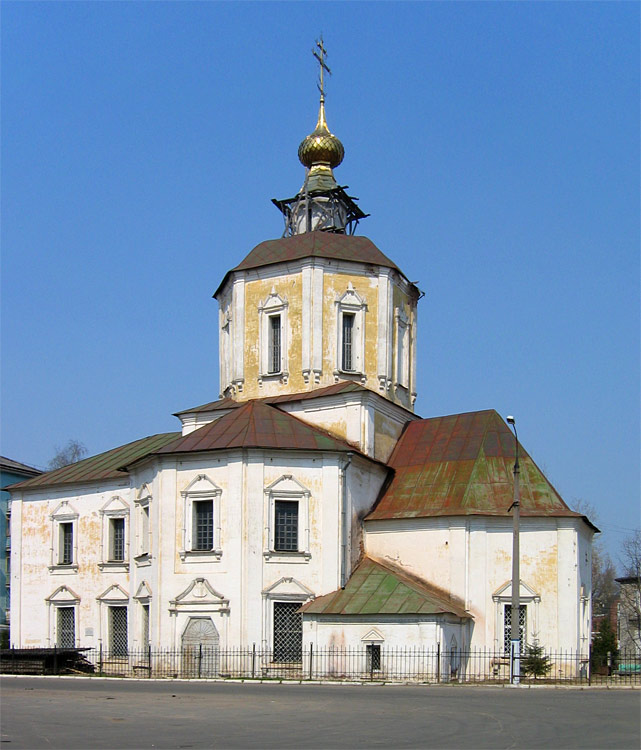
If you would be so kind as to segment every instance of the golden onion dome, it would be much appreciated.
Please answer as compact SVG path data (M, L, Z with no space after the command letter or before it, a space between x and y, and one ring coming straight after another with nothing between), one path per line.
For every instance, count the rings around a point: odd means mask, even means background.
M329 131L325 118L324 98L321 99L318 121L315 130L300 143L298 150L298 156L301 163L308 169L317 164L327 164L331 168L338 166L344 158L344 147L340 140Z

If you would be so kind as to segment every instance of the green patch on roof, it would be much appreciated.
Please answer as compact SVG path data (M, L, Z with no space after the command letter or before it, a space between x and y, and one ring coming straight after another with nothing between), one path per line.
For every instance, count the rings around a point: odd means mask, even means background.
M100 454L84 459L69 465L12 485L10 489L35 489L42 487L89 482L121 478L128 475L124 467L155 452L160 448L175 440L180 434L176 432L158 434L143 438Z
M366 520L373 520L460 515L506 515L512 502L515 446L514 436L495 410L487 410L409 422L388 461L394 472L393 479ZM568 517L581 515L571 511L525 450L520 445L521 483L521 511L523 515Z
M301 611L306 614L324 615L431 614L435 615L448 613L461 617L470 617L463 608L460 602L453 600L444 592L440 592L426 582L414 578L403 572L365 556L343 588L318 598L304 605Z

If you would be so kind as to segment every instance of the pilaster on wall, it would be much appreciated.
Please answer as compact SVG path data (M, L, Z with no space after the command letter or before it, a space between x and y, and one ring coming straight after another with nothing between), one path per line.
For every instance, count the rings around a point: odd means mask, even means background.
M242 391L244 380L244 344L245 322L245 282L243 278L236 278L233 284L233 306L232 335L233 346L231 355L233 364L232 367L232 382L238 391Z
M311 325L312 313L312 276L313 270L311 266L304 266L302 270L302 325L300 333L301 335L301 356L302 360L301 364L303 377L307 384L311 378L311 357L312 335Z
M391 369L392 359L391 355L392 349L392 293L389 269L380 269L379 274L378 297L378 331L377 354L377 370L379 390L385 395L391 384L392 376Z
M312 273L312 366L315 382L319 382L322 374L323 350L323 289L324 283L322 267L313 267Z

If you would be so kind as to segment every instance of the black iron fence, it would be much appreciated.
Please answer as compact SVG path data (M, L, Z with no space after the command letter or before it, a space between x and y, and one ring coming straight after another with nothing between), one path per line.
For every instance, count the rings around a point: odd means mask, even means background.
M317 648L310 644L294 655L257 647L221 649L213 646L197 645L177 650L149 648L112 651L104 649L8 649L0 651L0 669L3 673L50 674L77 674L101 676L151 678L376 681L427 683L506 683L510 681L510 660L507 654L486 649L448 650L439 648L389 648L375 643L362 648ZM522 655L520 662L520 683L617 684L641 685L641 654L634 652L619 652L597 659L590 655L573 652L554 652L537 649Z

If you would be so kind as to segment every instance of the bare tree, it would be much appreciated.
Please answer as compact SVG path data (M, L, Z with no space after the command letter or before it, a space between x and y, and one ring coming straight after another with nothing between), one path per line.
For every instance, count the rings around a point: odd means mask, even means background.
M626 649L633 649L637 654L641 653L641 531L637 530L624 540L621 551L621 563L626 575L617 579L620 584L619 623L621 646Z
M84 444L79 441L71 438L64 447L56 446L56 452L48 465L48 469L52 470L60 468L76 462L80 460L86 456L88 452Z

